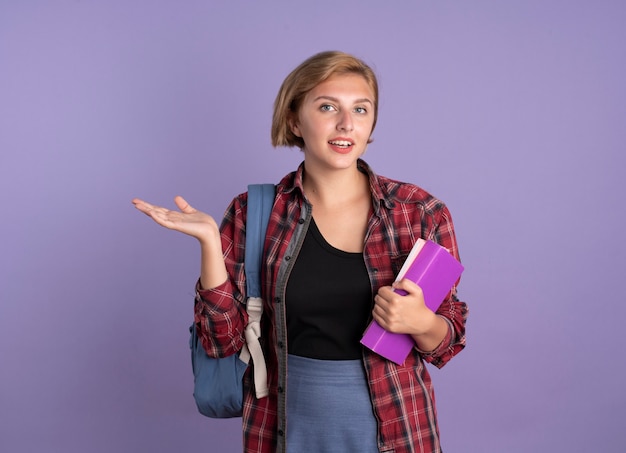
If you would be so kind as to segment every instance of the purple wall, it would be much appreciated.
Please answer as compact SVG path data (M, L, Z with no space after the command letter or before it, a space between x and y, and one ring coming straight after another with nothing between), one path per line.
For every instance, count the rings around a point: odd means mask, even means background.
M447 453L618 452L625 451L626 366L622 344L626 300L623 289L625 245L621 234L626 218L620 177L626 169L626 3L571 0L393 2L333 1L308 2L126 1L7 1L0 2L0 323L0 452L238 452L241 448L238 421L212 421L197 414L193 401L187 329L192 317L192 288L198 273L198 248L193 240L159 228L133 209L130 201L135 195L171 207L173 195L184 194L194 206L220 217L229 200L250 182L274 182L300 162L299 151L270 148L269 137L271 106L281 80L300 61L319 50L340 49L357 54L374 65L381 79L382 101L379 124L366 158L379 173L419 184L447 202L453 213L466 272L459 291L471 305L467 349L441 371L434 370L443 442Z

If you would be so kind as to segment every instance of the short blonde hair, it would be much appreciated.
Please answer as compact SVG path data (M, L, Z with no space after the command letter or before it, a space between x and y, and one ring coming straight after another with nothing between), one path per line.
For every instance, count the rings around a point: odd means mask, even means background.
M273 119L271 130L272 146L304 147L304 140L293 133L290 126L290 122L297 118L298 111L306 95L319 84L337 74L357 74L362 76L373 92L374 98L374 120L372 128L372 133L377 121L379 91L377 77L371 68L361 60L347 53L336 51L325 51L314 55L303 62L286 77L280 88L274 103Z

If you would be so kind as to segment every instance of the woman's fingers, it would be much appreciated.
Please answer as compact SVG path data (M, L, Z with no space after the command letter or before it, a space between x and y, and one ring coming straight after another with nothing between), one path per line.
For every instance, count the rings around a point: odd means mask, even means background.
M176 196L174 200L179 210L172 210L159 206L153 205L143 200L136 198L132 200L136 208L148 216L159 225L169 229L178 231L196 238L200 240L214 234L219 228L212 217L191 207L184 198L180 196Z
M153 205L140 199L135 198L132 201L135 207L140 211L152 218L154 221L163 226L171 227L171 225L173 218L171 217L176 217L176 214L181 215L181 214L167 209L162 207Z
M180 210L184 213L188 214L192 214L196 212L197 210L191 207L184 198L180 196L176 196L174 199L175 203Z
M150 215L149 213L157 207L155 206L138 198L134 198L132 201L136 209L148 215Z

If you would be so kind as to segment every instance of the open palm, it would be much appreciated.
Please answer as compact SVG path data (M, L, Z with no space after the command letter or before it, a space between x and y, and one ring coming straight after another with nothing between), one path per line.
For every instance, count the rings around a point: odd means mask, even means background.
M196 238L201 241L208 236L219 232L219 228L213 217L190 206L184 198L180 196L176 196L174 200L179 210L170 210L164 207L156 206L137 198L133 199L132 202L137 209L153 219L158 224L169 229L175 230Z

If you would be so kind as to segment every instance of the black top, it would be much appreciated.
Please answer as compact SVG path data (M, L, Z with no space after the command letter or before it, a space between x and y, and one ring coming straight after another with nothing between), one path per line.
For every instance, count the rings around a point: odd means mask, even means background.
M323 237L314 221L312 220L296 262L289 277L286 292L286 305L288 349L290 354L318 359L335 360L347 360L358 359L362 357L360 341L370 316L373 304L371 286L362 253L349 253L333 247Z

